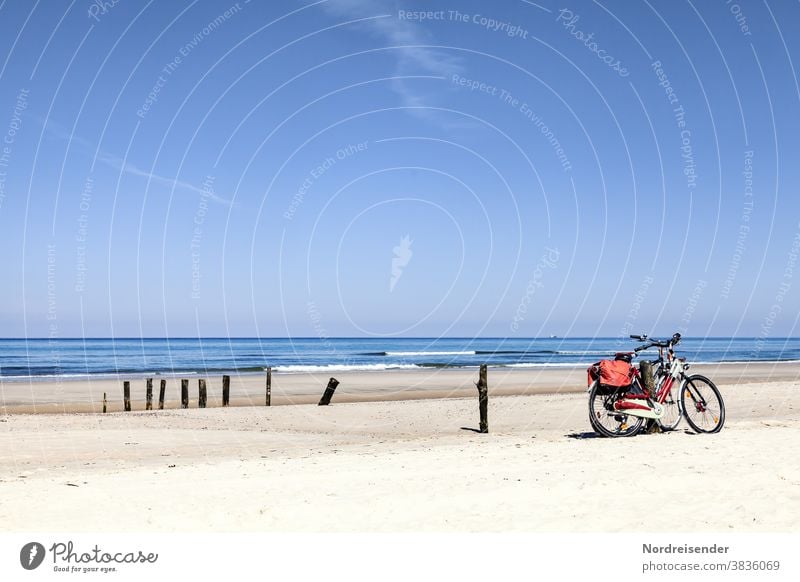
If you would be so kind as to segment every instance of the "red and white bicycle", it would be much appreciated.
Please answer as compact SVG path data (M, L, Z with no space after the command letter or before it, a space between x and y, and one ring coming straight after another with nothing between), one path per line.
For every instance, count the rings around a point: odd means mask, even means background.
M656 423L664 430L676 429L683 416L694 431L702 433L714 433L720 431L725 421L725 406L719 391L711 380L701 375L687 375L686 371L690 366L684 359L675 357L674 347L681 341L681 335L676 333L667 341L650 340L645 334L630 337L645 343L631 352L618 353L614 360L604 360L589 367L589 414L591 427L601 435L609 437L633 436L640 431L646 418ZM633 357L640 352L656 346L659 351L659 358L652 361L654 379L653 388L648 388L642 380L639 370L631 365Z

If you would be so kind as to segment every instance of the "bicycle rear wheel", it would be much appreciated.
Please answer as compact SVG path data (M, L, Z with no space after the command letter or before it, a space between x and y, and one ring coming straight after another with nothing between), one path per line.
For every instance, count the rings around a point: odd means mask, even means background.
M593 429L602 436L609 437L623 437L632 436L639 432L643 423L643 419L614 410L613 405L622 391L609 391L601 386L599 382L595 382L589 397L589 411L590 423Z
M681 392L681 401L685 418L693 430L702 433L715 433L721 430L725 420L725 410L724 403L718 389L709 378L699 375L694 375L687 378Z

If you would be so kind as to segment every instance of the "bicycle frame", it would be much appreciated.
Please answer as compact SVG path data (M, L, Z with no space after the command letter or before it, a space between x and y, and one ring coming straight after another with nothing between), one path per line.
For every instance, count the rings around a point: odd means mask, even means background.
M650 417L630 410L638 410L645 406L658 410L661 407L668 406L667 401L673 389L677 386L679 390L675 393L679 395L685 384L685 370L689 367L684 358L676 358L673 349L658 345L659 357L649 362L653 367L654 385L652 389L647 389L644 385L639 369L634 368L633 391L623 394L622 399L628 402L618 408L636 416ZM683 409L680 398L676 396L669 404L677 406L679 419L683 416ZM658 417L653 417L660 422L660 412Z
M662 367L662 371L660 381L655 388L653 397L656 402L663 403L669 393L675 382L679 380L683 372L683 367L677 359L674 359L670 362L668 371L665 374Z

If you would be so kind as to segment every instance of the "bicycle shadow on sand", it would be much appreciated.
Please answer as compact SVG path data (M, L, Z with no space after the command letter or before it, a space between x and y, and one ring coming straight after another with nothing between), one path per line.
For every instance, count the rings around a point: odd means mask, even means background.
M565 435L568 438L581 440L588 439L592 439L603 438L601 435L595 432L576 432Z
M643 430L634 435L638 437L647 436L653 436L673 434L683 434L692 436L696 436L696 433L688 429L682 430L660 431L647 432ZM604 439L605 437L595 432L574 432L565 435L565 437L578 440L593 439Z

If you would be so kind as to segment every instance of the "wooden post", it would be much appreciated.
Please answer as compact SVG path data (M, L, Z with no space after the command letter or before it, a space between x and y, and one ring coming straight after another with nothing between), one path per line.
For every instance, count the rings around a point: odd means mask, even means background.
M230 385L230 376L226 375L223 375L222 380L222 403L223 407L227 407L229 405Z
M102 408L103 413L107 413L107 401L106 394L104 391L103 398L103 410Z
M652 394L655 388L655 381L651 362L645 360L640 362L639 367L640 373L642 380L643 385L646 389L646 390Z
M166 387L166 379L160 379L159 406L159 410L163 410L164 406Z
M124 411L126 412L131 411L130 388L130 381L123 381L124 405Z
M339 383L335 378L331 377L321 399L318 404L320 406L327 406L330 402L333 395Z
M153 390L153 378L146 378L146 410L152 410Z
M266 384L265 405L267 406L271 406L271 394L272 372L272 367L267 368Z
M198 403L199 408L206 408L207 398L206 379L198 379L199 396Z
M488 433L488 392L487 369L487 365L483 363L480 367L479 376L479 380L477 386L479 397L479 408L480 418L479 433Z
M189 383L189 379L181 379L181 409L187 409L189 404L188 387Z

